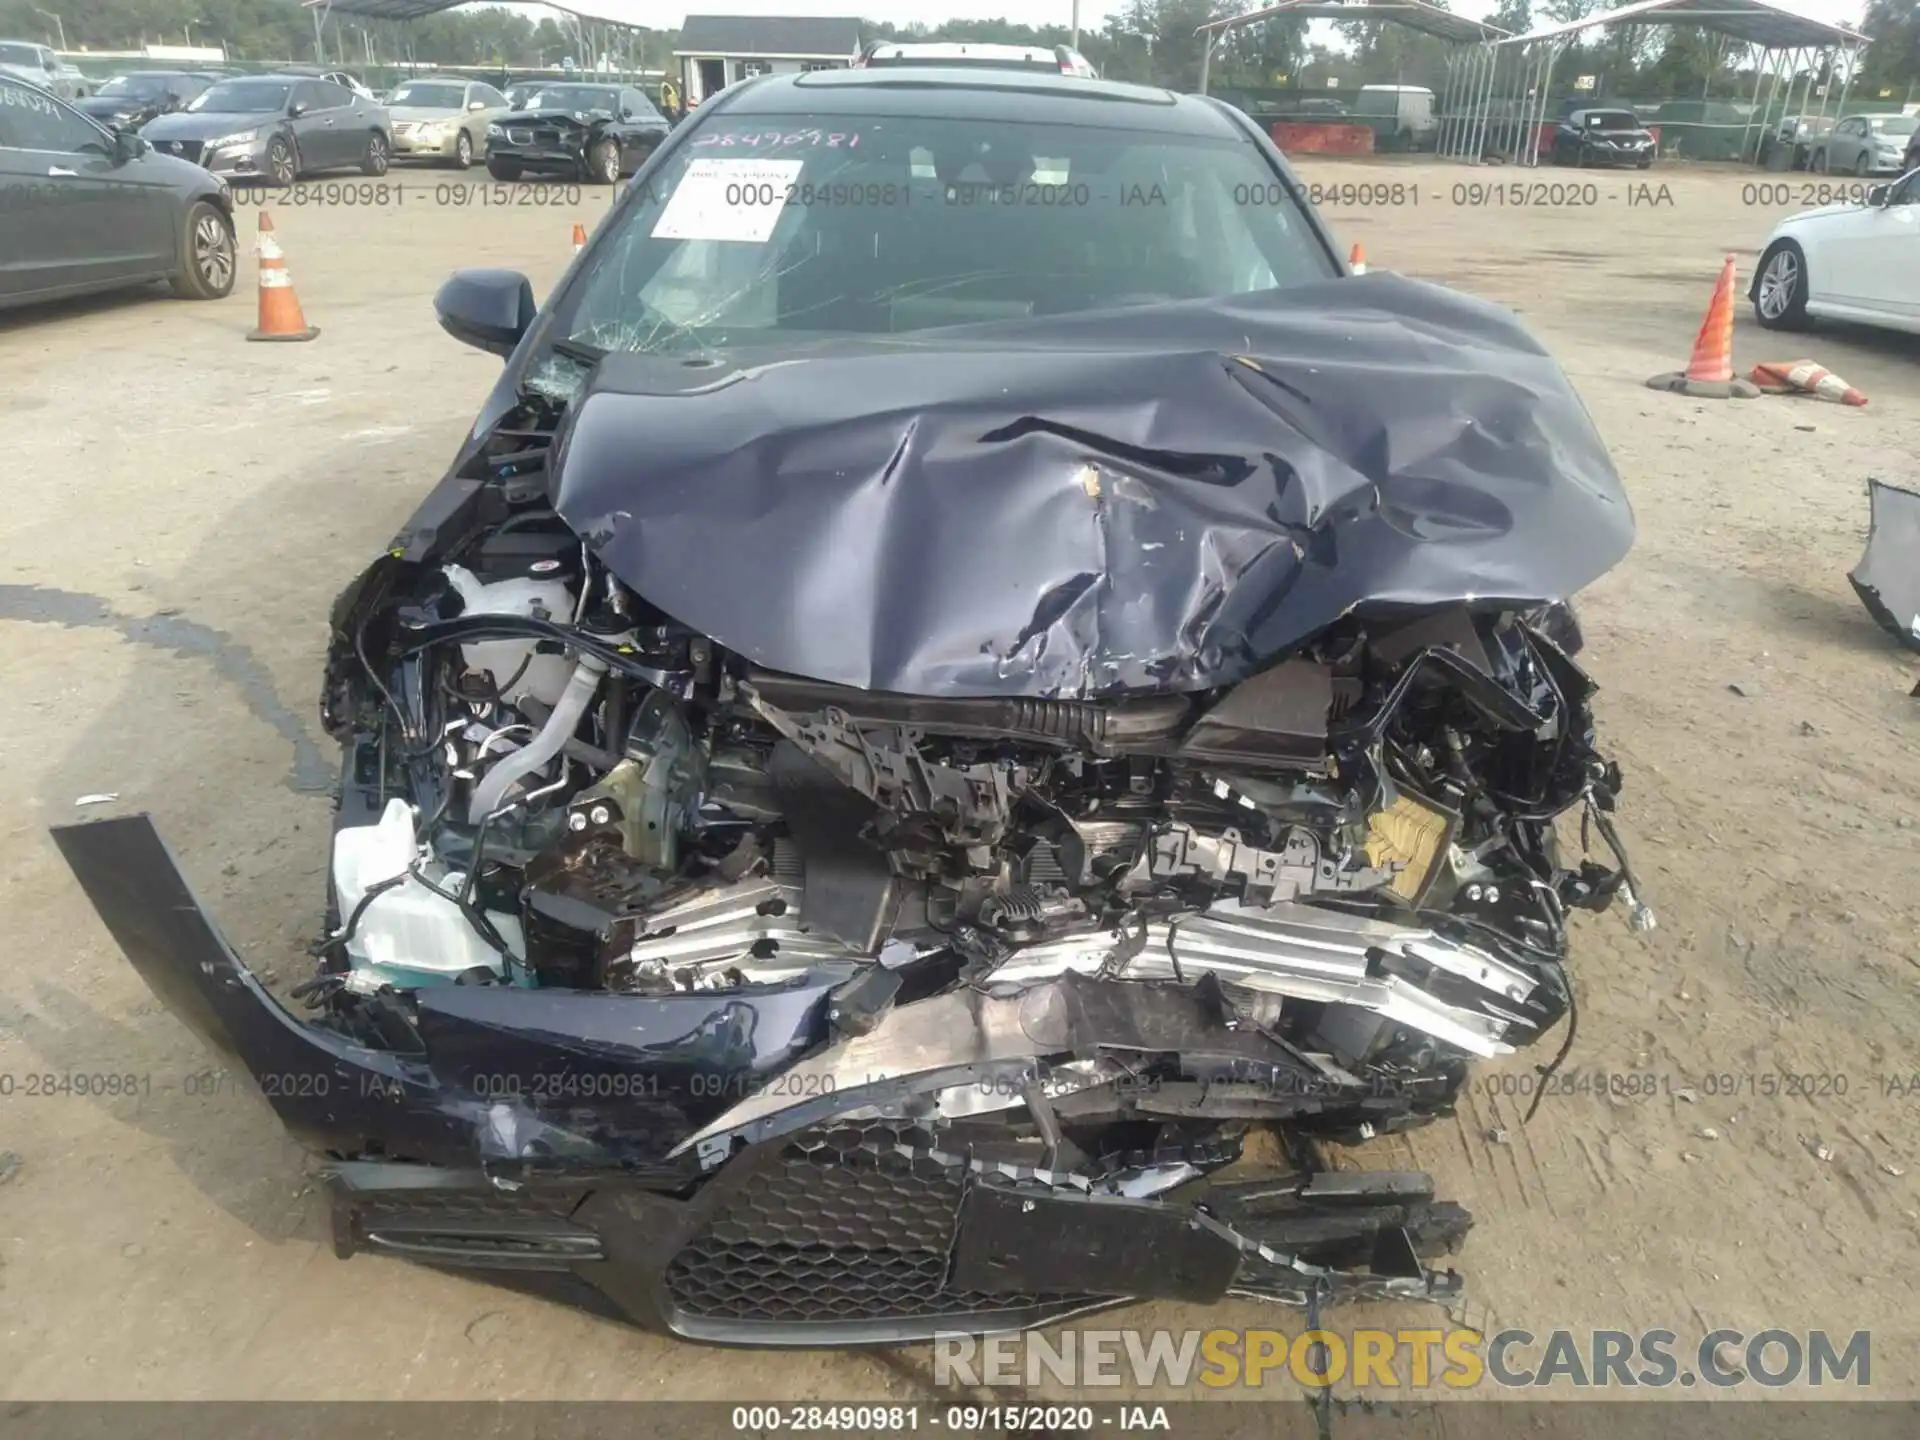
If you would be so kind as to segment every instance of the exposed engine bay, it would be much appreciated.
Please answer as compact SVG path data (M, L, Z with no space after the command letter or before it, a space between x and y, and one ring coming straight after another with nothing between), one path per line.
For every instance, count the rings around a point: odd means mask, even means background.
M559 355L491 418L409 528L336 602L321 711L343 754L326 929L290 1014L219 940L146 820L63 828L56 838L131 958L188 1023L255 1070L311 1077L273 1096L284 1121L328 1162L337 1248L537 1277L688 1337L759 1343L863 1343L1042 1323L1127 1299L1250 1296L1287 1303L1456 1293L1460 1277L1436 1266L1472 1223L1420 1174L1334 1168L1325 1150L1447 1116L1473 1062L1509 1054L1576 1020L1568 917L1618 906L1640 930L1653 925L1612 820L1622 775L1598 750L1570 592L1624 551L1631 524L1605 456L1552 365L1467 304L1394 280L1387 300L1467 331L1517 377L1463 435L1478 484L1361 476L1370 431L1341 441L1326 409L1281 421L1276 396L1202 343L1151 368L1117 369L1097 351L1012 352L1059 415L1124 373L1189 403L1143 408L1139 435L981 428L976 411L1000 373L957 356L945 402L876 399L880 385L932 383L888 354L702 377L699 395L652 389L661 370ZM1297 467L1146 445L1170 413L1216 435L1207 407L1300 446ZM936 460L971 455L1045 505L980 501L984 534L903 519L959 483ZM1287 325L1320 373L1352 326L1304 301ZM992 571L1040 605L991 598L957 616L938 594ZM782 385L872 413L804 433ZM848 610L834 585L888 574L893 600ZM1224 308L1162 315L1154 343L1181 317L1241 333L1255 321ZM695 472L676 446L726 454Z
M443 981L653 994L785 981L827 962L878 969L859 992L877 1006L910 974L926 985L1020 986L1066 974L1231 983L1248 1023L1270 1028L1311 1056L1330 1085L1443 1072L1451 1082L1419 1093L1443 1103L1460 1078L1459 1058L1502 1054L1554 1024L1566 1010L1566 913L1634 898L1609 821L1619 774L1597 755L1570 609L1468 615L1464 608L1332 631L1259 675L1216 691L1103 701L938 698L866 692L762 670L654 611L597 562L558 519L537 506L476 535L443 566L411 569L338 657L329 717L352 749L347 785L366 824L343 824L335 840L336 930L317 991L350 1016L355 996ZM1571 809L1598 828L1603 860L1563 861L1552 820Z

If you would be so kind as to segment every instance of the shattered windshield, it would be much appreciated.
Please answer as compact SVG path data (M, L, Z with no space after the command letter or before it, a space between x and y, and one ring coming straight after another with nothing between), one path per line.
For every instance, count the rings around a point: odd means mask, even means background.
M392 106L430 109L457 110L464 104L464 87L457 84L435 83L411 83L403 85L393 92L387 103Z
M615 232L593 250L589 268L561 303L561 334L595 348L667 354L724 345L898 334L936 327L1254 292L1327 278L1336 271L1295 198L1252 145L1185 134L917 117L822 124L812 118L718 119L701 129L615 218Z
M246 80L216 84L191 101L186 108L195 113L269 113L279 111L286 103L291 88L287 83Z

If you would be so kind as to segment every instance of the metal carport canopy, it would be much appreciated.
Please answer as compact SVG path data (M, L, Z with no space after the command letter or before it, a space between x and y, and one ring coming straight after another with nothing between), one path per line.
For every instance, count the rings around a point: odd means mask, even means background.
M1505 38L1510 32L1487 23L1459 15L1422 0L1353 0L1350 4L1336 0L1283 0L1277 4L1243 14L1230 16L1201 25L1195 33L1209 36L1280 17L1345 21L1372 21L1389 22L1454 42L1487 41Z
M474 0L302 0L303 6L333 14L392 21L411 21L457 8ZM639 29L646 24L645 16L631 0L538 0L541 4L579 20Z
M1618 8L1596 12L1581 19L1500 40L1498 44L1516 46L1569 36L1586 29L1624 25L1695 25L1765 49L1866 44L1868 36L1842 25L1813 19L1764 0L1638 0Z

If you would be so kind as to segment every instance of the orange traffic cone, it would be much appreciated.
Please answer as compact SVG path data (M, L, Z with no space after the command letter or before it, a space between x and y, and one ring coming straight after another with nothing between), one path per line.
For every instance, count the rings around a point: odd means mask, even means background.
M1367 273L1367 266L1362 245L1356 242L1351 249L1349 261L1350 270L1352 274L1361 275Z
M1736 278L1736 257L1727 255L1706 314L1698 331L1686 371L1652 376L1646 383L1648 387L1685 394L1697 398L1755 398L1761 393L1759 387L1748 380L1735 378L1732 363L1733 313Z
M1688 381L1729 383L1733 378L1732 355L1733 313L1736 266L1735 256L1727 255L1707 312L1695 341L1686 373Z
M259 275L258 286L258 326L246 336L249 341L306 341L316 337L320 330L307 324L287 270L268 210L262 209L259 214L257 250Z
M583 224L577 221L573 224L572 231L573 250L577 254L586 247L587 240L587 234Z
M1809 358L1788 362L1768 362L1757 365L1751 373L1751 379L1769 394L1803 392L1818 398L1853 406L1865 406L1869 401L1864 394Z

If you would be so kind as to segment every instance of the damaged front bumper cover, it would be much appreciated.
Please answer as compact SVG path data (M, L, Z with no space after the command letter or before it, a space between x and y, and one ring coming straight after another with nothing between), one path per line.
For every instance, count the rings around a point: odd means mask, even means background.
M1920 492L1873 479L1869 481L1870 529L1866 552L1848 577L1858 596L1877 622L1910 649L1920 650Z
M290 1132L325 1159L336 1253L375 1252L460 1270L698 1340L769 1345L898 1343L946 1332L1016 1330L1143 1298L1212 1302L1230 1294L1298 1304L1353 1298L1453 1296L1459 1279L1423 1262L1458 1245L1471 1221L1418 1174L1290 1171L1234 1180L1234 1140L1093 1160L1060 1143L1055 1108L1112 1103L1130 1052L1179 1054L1192 1094L1153 1095L1146 1103L1267 1117L1320 1105L1329 1081L1305 1058L1223 1011L1217 982L1183 986L1076 973L993 994L967 986L886 1010L865 1033L835 1034L834 1005L850 969L825 965L780 984L654 997L453 986L418 991L387 1050L302 1021L271 995L219 934L146 815L56 827L53 838L118 943L153 991L201 1038L248 1071ZM954 1138L952 1119L1025 1103L1052 1142L1036 1164L996 1158Z

